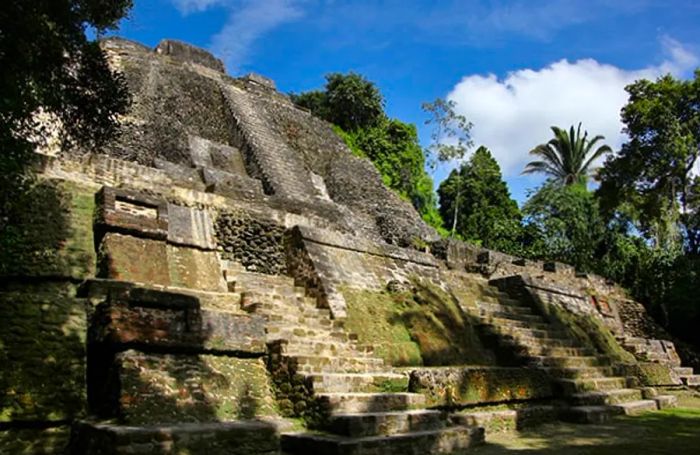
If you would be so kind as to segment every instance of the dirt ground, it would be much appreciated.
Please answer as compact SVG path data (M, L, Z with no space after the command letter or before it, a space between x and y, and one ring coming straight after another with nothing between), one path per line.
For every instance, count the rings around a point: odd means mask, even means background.
M667 454L687 454L700 455L700 392L686 390L680 391L662 392L676 394L679 399L678 408L653 412L634 417L618 417L607 423L594 425L555 423L542 425L534 429L513 433L487 434L487 443L471 452L477 455L492 455L516 452L527 454L603 455L640 454L646 455Z

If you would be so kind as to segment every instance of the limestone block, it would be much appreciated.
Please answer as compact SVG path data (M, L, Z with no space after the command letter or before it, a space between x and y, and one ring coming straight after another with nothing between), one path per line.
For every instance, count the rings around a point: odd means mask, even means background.
M208 422L246 419L275 415L275 404L265 365L262 359L190 354L148 354L131 350L116 354L108 384L105 390L106 394L118 398L112 411L120 415L124 423L133 425L163 423Z
M97 205L97 212L95 222L95 229L98 233L98 240L106 232L120 232L127 233L141 237L166 240L168 232L168 214L166 202L135 191L107 187L103 187L97 195L96 199Z
M210 168L203 168L201 171L202 178L206 186L206 191L229 197L238 198L246 198L253 199L263 197L262 185L260 181L244 175L235 174L221 170Z
M202 309L199 301L195 296L140 288L132 288L124 298L113 298L98 305L92 318L91 343L107 344L112 350L122 350L130 346L148 346L199 352L209 351L235 353L244 352L248 355L263 355L265 351L265 338L264 321L260 316L236 314L206 309Z
M259 421L237 421L195 424L191 423L142 427L125 426L87 422L79 422L74 427L74 436L71 446L71 455L92 455L98 453L104 455L162 454L219 455L279 455L279 435L275 424Z
M154 158L154 165L157 169L161 170L174 182L179 186L203 191L205 187L198 169L193 168L173 163L169 161L158 158Z
M172 243L212 250L216 248L216 244L213 237L214 232L212 219L208 211L172 204L168 204L168 241Z
M166 242L157 240L140 238L123 234L108 232L104 236L98 252L98 277L135 282L154 284L167 286L171 284L170 277Z
M410 375L409 390L416 393L423 393L427 398L428 404L432 406L444 405L448 406L499 402L519 400L549 398L553 395L550 379L545 372L536 369L500 367L467 367L422 368L411 371Z
M10 422L18 420L57 421L73 418L84 414L86 405L85 364L86 310L84 301L75 297L73 286L68 283L59 284L43 283L30 285L18 285L0 292L0 374L0 422Z
M191 165L194 167L213 167L212 160L209 150L211 142L198 136L190 135L189 134L188 139L189 144Z
M248 73L243 79L250 82L272 89L276 89L274 80L256 73Z
M190 44L170 39L164 39L155 48L156 53L169 56L178 60L185 62L189 62L201 65L222 73L226 72L223 63L223 62L215 57L209 52L204 49L194 46Z

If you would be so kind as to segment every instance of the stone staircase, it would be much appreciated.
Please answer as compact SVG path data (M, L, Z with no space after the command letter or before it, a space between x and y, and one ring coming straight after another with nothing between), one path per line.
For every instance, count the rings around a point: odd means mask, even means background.
M316 307L316 299L307 296L304 288L296 287L291 278L258 274L241 270L230 264L225 266L225 277L231 292L240 293L244 310L263 316L267 321L267 341L270 351L269 368L275 378L288 378L292 383L277 382L278 391L288 389L304 391L278 397L279 403L286 402L296 411L314 408L322 415L318 429L323 432L286 433L282 435L282 450L289 454L355 454L372 455L387 454L464 453L469 447L482 443L484 439L483 428L452 424L444 412L425 409L425 396L407 392L409 378L396 372L380 358L373 355L372 347L359 344L356 336L345 331L341 321L333 320L329 310Z
M601 422L616 414L634 415L643 412L675 405L674 396L653 396L638 389L628 387L628 378L615 376L610 358L601 355L591 348L585 347L570 337L564 329L548 321L527 305L494 287L489 287L477 302L477 309L464 307L465 311L475 314L479 319L483 332L497 339L501 347L514 353L518 361L527 366L544 370L551 376L558 394L567 404L559 414L562 419L577 422Z

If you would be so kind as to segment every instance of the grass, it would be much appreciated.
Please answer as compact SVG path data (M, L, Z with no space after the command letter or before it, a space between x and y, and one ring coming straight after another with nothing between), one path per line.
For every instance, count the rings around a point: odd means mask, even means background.
M647 413L636 417L619 417L605 424L583 425L556 423L548 424L518 433L511 433L487 435L487 444L472 451L476 455L492 455L509 453L515 451L530 454L598 455L642 454L646 455L667 454L700 454L700 394L682 391L679 395L679 408Z

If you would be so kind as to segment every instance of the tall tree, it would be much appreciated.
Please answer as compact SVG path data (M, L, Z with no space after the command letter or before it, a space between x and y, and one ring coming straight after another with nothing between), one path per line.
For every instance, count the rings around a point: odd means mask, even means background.
M595 268L598 247L605 234L605 225L599 214L598 203L594 196L583 184L571 185L561 185L551 180L542 186L528 199L523 208L526 225L539 232L540 244L537 249L537 255L544 259L561 261L572 264L581 270L590 271Z
M686 81L678 80L669 75L660 78L655 81L641 80L626 87L630 99L621 114L629 140L622 147L619 153L608 158L601 173L601 187L599 192L604 210L608 213L618 209L623 203L635 214L639 229L660 248L670 248L681 240L683 227L692 224L695 188L693 171L698 159L700 140L700 71L696 71L694 79ZM692 249L697 249L694 239Z
M437 162L443 162L456 161L458 170L467 153L473 146L471 138L471 129L473 125L466 117L456 112L456 103L452 100L437 99L432 102L423 103L422 108L431 116L424 124L432 126L431 141L425 152L430 166L434 168ZM461 198L461 182L460 173L455 173L456 195L453 209L452 218L451 236L455 235L457 228L457 223Z
M581 122L576 130L571 126L569 132L556 126L550 127L555 137L547 143L538 145L528 153L539 158L527 164L523 172L524 174L537 173L543 173L556 182L563 185L586 184L591 171L591 166L595 160L612 151L608 145L601 145L596 148L596 144L605 138L599 135L589 139L587 130L581 137Z
M456 232L465 240L483 245L485 247L516 253L520 231L521 215L516 202L511 198L506 185L502 178L500 167L487 148L482 146L478 148L466 163L458 170L453 170L446 180L441 183L438 190L440 205L440 212L444 220L456 227ZM459 212L454 209L458 205L462 208ZM458 212L458 219L452 217Z
M0 124L0 188L0 227L10 219L8 212L13 201L7 188L16 188L27 182L25 169L33 155L31 151L47 137L41 118L54 118L60 126L60 138L65 143L78 143L84 145L98 145L115 132L117 115L125 112L128 101L126 84L108 65L105 56L97 42L88 39L85 32L89 28L99 33L115 27L132 5L132 0L7 0L0 9Z
M346 74L336 73L327 74L325 87L323 91L316 90L298 94L289 94L292 101L299 105L308 109L316 115L338 126L347 132L353 132L365 128L376 126L385 118L383 97L375 84L357 73L350 72Z
M326 76L326 84L323 90L316 90L289 95L293 102L300 106L310 110L313 114L335 124L335 131L356 155L370 160L379 171L385 184L411 203L425 221L434 227L441 229L442 221L437 211L432 179L425 170L425 156L419 142L415 125L388 118L383 109L383 97L374 83L355 73L341 74L333 73Z

